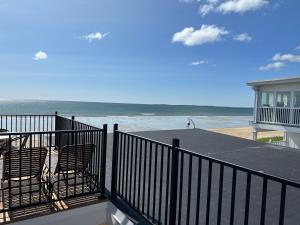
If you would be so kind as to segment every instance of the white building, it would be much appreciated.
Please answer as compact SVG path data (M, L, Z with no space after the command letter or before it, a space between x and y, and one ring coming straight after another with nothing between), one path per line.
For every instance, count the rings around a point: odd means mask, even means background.
M255 92L254 112L253 129L253 139L257 140L257 132L267 130L271 130L284 131L285 135L283 144L293 148L300 148L300 77L289 78L266 80L249 82L247 83Z

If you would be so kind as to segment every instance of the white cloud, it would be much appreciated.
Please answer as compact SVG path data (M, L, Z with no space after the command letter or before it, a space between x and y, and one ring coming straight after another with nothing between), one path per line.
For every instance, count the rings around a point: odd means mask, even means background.
M279 70L286 65L282 62L273 62L275 63L266 64L268 65L259 67L259 70Z
M209 62L205 60L201 60L199 61L195 61L190 64L192 66L196 66L204 64L207 64Z
M201 14L203 16L207 15L207 14L216 10L215 8L217 3L218 3L218 0L207 0L207 3L203 5L202 4L199 8L199 12L198 10L199 14Z
M92 42L98 40L98 41L101 40L109 34L110 33L103 33L103 34L100 32L96 32L92 33L89 34L85 35L84 35L78 38L83 39L89 41L87 42Z
M223 13L224 14L233 12L236 13L243 13L247 11L253 11L257 10L261 8L269 3L267 0L227 0L218 6L217 10Z
M205 5L201 5L199 8L199 14L201 14L203 16L207 15L209 12L210 14L210 12L215 10L215 8L214 4L203 4Z
M295 50L300 50L300 45L296 47Z
M272 59L274 61L284 61L295 62L299 62L300 64L300 55L286 54L282 54L282 55L279 53L278 53L274 55Z
M48 56L45 52L41 51L40 51L36 53L35 54L33 59L36 60L45 60L49 57Z
M253 39L252 38L249 34L245 33L244 33L237 35L233 37L234 40L242 42L249 42Z
M192 27L185 28L181 31L176 33L173 35L172 42L181 42L185 45L188 46L201 45L206 43L210 43L222 40L223 36L228 34L230 32L224 29L226 28L220 28L215 25L201 25L200 29L196 30Z
M241 13L241 14L247 11L254 11L259 9L263 7L268 4L269 4L269 0L227 0L222 2L221 4L219 0L207 0L205 4L201 5L199 8L199 13L203 16L204 16L211 12L220 12L224 14L231 13Z
M179 0L179 2L184 3L188 3L199 2L202 0Z

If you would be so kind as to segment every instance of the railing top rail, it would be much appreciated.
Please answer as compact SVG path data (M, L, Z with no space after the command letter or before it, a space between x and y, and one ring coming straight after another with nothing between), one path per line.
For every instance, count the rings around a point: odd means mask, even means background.
M17 117L26 116L53 116L54 118L55 114L0 114L0 117L3 116L1 117L5 116L3 117L8 116L13 116L11 117L19 116Z
M288 106L290 107L285 107L271 106L257 106L257 108L264 109L300 109L300 107L292 107Z
M258 106L258 108L262 108L265 109L263 108L268 109L294 109L294 107L286 107L272 106L268 107L270 106Z
M142 139L143 140L148 141L154 143L156 143L162 145L166 147L172 148L172 145L162 142L148 138L146 138L142 136L134 134L121 131L117 130L119 131L116 131L116 132L127 135Z
M57 115L57 116L62 118L65 119L72 121L75 121L73 122L78 123L84 126L87 126L94 129L100 129L98 127L88 124L82 122L75 119L76 120L73 120L64 116L60 115Z
M17 132L10 132L0 133L0 136L18 135L30 135L43 134L47 134L64 133L78 133L87 132L85 133L91 132L95 132L104 131L104 129L98 128L96 129L74 130L65 130L47 131L39 131Z
M208 156L198 153L182 148L178 148L178 150L188 154L208 160L209 160L216 163L233 168L235 168L241 171L247 172L260 177L267 178L274 181L298 188L300 188L300 183L295 181L284 178L266 173L258 171L245 167L237 165L236 164L225 161ZM138 135L133 134L120 131L116 131L123 134L128 135L145 140L150 142L155 143L171 148L173 147L172 145L161 142L151 139L146 138Z
M88 124L78 121L75 120L75 122L80 123L82 125L90 127L96 129L100 129L98 127Z

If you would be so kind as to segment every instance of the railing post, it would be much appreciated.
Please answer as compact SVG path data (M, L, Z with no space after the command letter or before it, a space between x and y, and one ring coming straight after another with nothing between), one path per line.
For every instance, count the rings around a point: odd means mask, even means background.
M294 108L295 102L294 104L295 98L295 93L296 92L292 91L290 97L290 111L289 109L290 113L289 124L292 125L294 125Z
M179 139L173 139L172 144L172 155L171 174L171 181L170 198L170 202L169 221L169 225L175 225L176 223L176 215L177 203L177 199L178 179L178 169L179 153L179 149L178 151L179 145Z
M273 112L272 117L272 121L270 122L276 123L276 119L277 115L276 116L277 110L276 106L275 108L274 106L272 110Z
M54 120L54 130L57 131L59 127L58 120L58 113L56 110ZM58 146L58 134L54 133L54 141L53 146Z
M75 116L72 116L71 119L71 130L74 130L75 126ZM71 143L73 146L74 142L74 137L75 133L73 132L72 131L71 138Z
M72 120L71 123L71 130L74 130L75 125L74 127L75 123L75 116L72 116L71 119Z
M101 154L100 177L100 197L101 199L105 198L105 183L106 165L106 160L107 142L107 124L104 124L103 127L103 133L101 142L102 142Z
M118 156L118 132L117 134L118 128L118 124L114 124L113 131L113 146L112 163L112 167L111 184L111 196L112 198L116 198L117 196L117 192L116 188L117 182L117 174Z
M290 108L289 110L290 114L289 123L290 125L294 125L295 124L294 117L295 110L294 105L295 104L294 101L294 97L295 93L293 92L291 92Z
M55 125L54 130L56 131L58 128L58 121L57 120L58 114L57 110L55 113L55 116L54 127Z

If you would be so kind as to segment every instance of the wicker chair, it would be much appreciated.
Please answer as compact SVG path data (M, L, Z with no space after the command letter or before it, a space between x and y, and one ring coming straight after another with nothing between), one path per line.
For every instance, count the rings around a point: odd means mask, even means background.
M48 189L46 186L47 182L43 178L43 169L47 154L48 150L43 147L36 147L32 148L27 148L4 150L3 153L3 173L1 182L2 196L2 200L5 207L9 208L20 207L28 205L39 202L48 201L48 194L45 194Z
M93 154L95 150L95 144L79 144L77 145L67 145L58 150L58 161L54 172L54 176L52 176L52 182L53 190L58 193L62 196L66 195L66 191L71 195L76 195L76 189L82 189L78 191L81 192L85 189L95 189L97 185L95 182L95 177L90 172L89 167L91 164ZM66 190L67 188L72 189L72 191Z
M8 151L10 149L16 149L25 148L26 146L27 140L28 142L29 135L19 135L19 136L8 139L0 143L0 155L2 155L2 152L6 150Z

